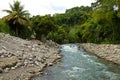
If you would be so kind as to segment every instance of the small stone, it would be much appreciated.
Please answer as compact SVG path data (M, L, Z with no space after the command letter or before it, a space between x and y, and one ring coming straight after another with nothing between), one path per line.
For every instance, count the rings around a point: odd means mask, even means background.
M6 68L4 71L6 72L10 71L10 68Z
M16 68L19 66L14 66L16 70Z
M6 56L2 55L1 54L1 58L4 58Z
M60 59L61 57L62 56L58 55L57 58Z
M5 52L4 57L8 57L8 53L7 55Z
M15 67L11 67L12 70L15 70Z
M15 65L18 67L19 67L23 64L19 62Z
M29 61L29 64L33 64L34 62L33 61Z
M32 48L32 51L35 51L35 48Z
M38 56L37 61L41 62L42 59L39 57Z
M23 55L23 58L26 59L29 57L26 55L27 53Z
M35 65L39 66L39 62L37 61L35 61Z
M1 51L0 49L0 53L6 53L8 52L4 49L2 49Z
M32 46L27 46L28 48L32 48Z
M34 66L34 64L30 64L33 66Z
M27 66L28 62L26 60L24 63L24 66Z
M39 44L34 44L33 47L37 47L38 45Z
M52 66L53 64L54 63L49 63L49 66Z
M0 69L0 73L2 73L4 71L1 67Z
M26 77L22 80L30 80L28 79L30 78Z
M8 54L8 57L11 57L12 55L13 54Z
M21 60L24 58L20 56L19 55L18 59Z
M46 60L46 57L43 57L43 60Z
M32 61L34 59L31 57L28 59Z
M46 61L43 59L41 59L41 63L44 63Z
M27 71L32 74L34 74L36 72L32 70Z

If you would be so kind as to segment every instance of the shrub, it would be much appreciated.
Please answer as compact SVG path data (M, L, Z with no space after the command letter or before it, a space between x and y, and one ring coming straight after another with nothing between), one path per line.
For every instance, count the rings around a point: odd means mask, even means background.
M9 27L4 21L0 20L0 32L5 33L10 33L10 31Z

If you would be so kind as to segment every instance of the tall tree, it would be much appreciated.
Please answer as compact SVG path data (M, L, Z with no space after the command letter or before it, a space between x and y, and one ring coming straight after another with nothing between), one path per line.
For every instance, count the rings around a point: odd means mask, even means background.
M24 6L19 3L21 2L17 1L14 1L13 5L11 4L9 4L10 8L10 10L6 10L6 9L2 11L9 13L8 14L8 15L4 17L3 16L3 20L4 20L10 24L11 25L11 29L15 30L15 33L18 37L18 29L20 25L24 25L28 24L28 18L26 18L30 15L29 14L27 10L24 10Z
M93 13L92 17L93 21L97 26L96 25L96 29L101 29L99 32L99 37L102 37L102 40L105 40L113 42L113 43L119 41L120 39L119 35L120 33L120 22L119 24L120 20L120 1L118 0L96 0L96 2L94 3L92 3Z
M52 31L56 30L56 27L55 22L52 16L50 15L41 16L37 15L39 16L34 16L31 18L32 24L33 27L32 27L34 31L36 34L36 39L42 39L42 37L46 37L50 31Z

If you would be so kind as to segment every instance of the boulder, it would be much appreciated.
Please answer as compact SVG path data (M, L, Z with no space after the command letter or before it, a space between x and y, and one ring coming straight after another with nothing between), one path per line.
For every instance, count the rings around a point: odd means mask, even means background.
M4 68L3 69L7 67L10 67L15 66L16 62L17 64L17 57L13 56L14 57L6 58L0 58L0 68Z

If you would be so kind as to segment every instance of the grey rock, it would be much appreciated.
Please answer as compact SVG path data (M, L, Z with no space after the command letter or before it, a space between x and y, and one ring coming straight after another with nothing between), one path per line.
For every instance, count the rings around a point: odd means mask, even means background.
M12 57L12 54L8 54L8 57Z
M37 61L35 61L35 65L39 66L39 62Z
M26 55L25 53L23 56L24 59L27 59L28 57L27 53Z
M18 67L22 66L22 63L19 62L15 65Z
M38 56L37 61L41 62L42 60L40 56L39 58Z
M4 71L1 67L0 69L0 73L2 73Z
M6 56L2 55L0 57L3 58Z
M35 40L24 40L17 37L12 36L8 35L5 36L5 37L0 40L1 41L0 45L3 45L2 46L2 47L0 46L0 54L0 58L4 57L7 58L16 57L15 62L15 64L10 66L10 68L5 68L3 71L3 73L6 72L10 72L8 71L12 72L10 70L14 71L18 71L19 67L20 69L24 69L23 74L27 75L26 74L27 70L28 71L28 75L29 73L30 75L35 73L39 71L40 68L40 72L43 68L44 67L48 65L53 65L52 61L53 62L56 58L60 58L56 56L59 54L54 55L54 52L57 53L56 50L58 51L58 45L56 44L52 41L47 41L47 43L45 43ZM1 50L2 50L4 51L1 52ZM19 73L20 72L17 72L15 73ZM7 61L8 63L10 62L8 61ZM20 73L21 75L22 73L22 72ZM15 75L14 75L12 76L17 76ZM23 80L22 77L21 80ZM28 70L31 69L33 70ZM1 71L2 73L2 70L0 70ZM16 80L15 78L14 80ZM14 59L13 60L14 62ZM50 59L52 60L49 60ZM14 70L15 69L17 70Z
M25 67L28 63L28 61L25 61L24 63Z
M9 72L10 70L10 68L8 68L4 69L5 72Z
M9 54L4 54L4 57L8 57Z
M0 49L0 53L6 53L8 52L4 49L2 49L1 51Z
M16 69L14 68L16 67L11 67L12 70Z
M52 63L47 64L50 66L51 66L54 64Z
M27 71L32 74L34 74L36 72L32 70Z
M32 46L27 46L28 48L32 48Z
M31 57L27 59L31 60L29 61L32 61L34 59Z
M32 51L35 51L35 48L32 48Z
M29 61L29 64L33 64L35 62L33 61Z
M57 55L57 58L60 59L62 57L59 55Z

